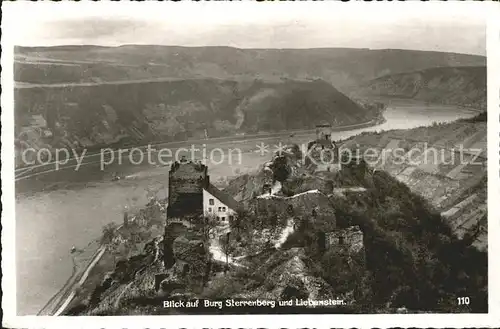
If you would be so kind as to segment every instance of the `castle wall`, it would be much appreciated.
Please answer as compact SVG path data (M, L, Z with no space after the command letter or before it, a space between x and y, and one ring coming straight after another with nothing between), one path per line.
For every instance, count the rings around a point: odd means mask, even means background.
M203 215L203 188L208 184L209 178L207 174L207 167L201 164L189 162L190 163L174 163L169 173L169 201L168 216L180 217L185 216L199 216Z
M327 234L327 247L330 248L345 249L350 255L357 254L362 252L364 253L363 233L359 227L360 226L354 226L343 229L339 229L334 231Z
M284 197L271 195L267 195L256 198L254 206L257 216L264 217L276 214L283 214L292 217L315 220L315 218L325 220L330 228L336 227L335 213L334 209L326 195L316 190L312 190L289 197Z

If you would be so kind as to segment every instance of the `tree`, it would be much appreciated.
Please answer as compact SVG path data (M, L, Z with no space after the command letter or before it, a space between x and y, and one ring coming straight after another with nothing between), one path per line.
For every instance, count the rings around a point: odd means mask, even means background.
M291 172L290 169L287 164L287 160L285 156L280 156L275 158L271 167L273 171L273 177L275 181L283 182L284 181L288 178Z
M236 210L236 214L234 219L231 223L230 221L231 228L235 228L237 229L237 233L240 234L241 229L244 224L247 220L249 216L248 213L248 211L242 208Z
M104 226L102 231L101 244L106 244L111 243L116 234L117 225L113 222Z
M226 256L226 266L225 270L226 272L229 267L228 263L229 253L230 253L232 249L230 243L230 232L226 233L222 238L221 236L220 242L221 248L224 253Z
M215 235L216 229L218 225L218 221L216 220L216 216L213 214L209 214L211 215L206 216L203 218L200 230L203 237L205 241L207 241L216 237Z

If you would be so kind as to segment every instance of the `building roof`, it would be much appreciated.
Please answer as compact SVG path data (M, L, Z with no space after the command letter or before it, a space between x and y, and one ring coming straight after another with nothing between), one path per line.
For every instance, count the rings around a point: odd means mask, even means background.
M212 195L227 206L235 211L240 208L240 204L232 197L226 193L220 190L216 187L210 183L207 186L206 191Z

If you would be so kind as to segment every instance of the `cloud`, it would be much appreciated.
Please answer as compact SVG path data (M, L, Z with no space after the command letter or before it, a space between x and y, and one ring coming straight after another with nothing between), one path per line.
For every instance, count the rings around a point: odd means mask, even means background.
M96 17L91 17L81 20L64 20L47 23L45 23L43 28L47 29L55 39L61 38L64 39L69 38L92 39L96 39L110 37L126 33L128 33L133 30L148 28L150 24L148 22L136 20L129 18L114 18L104 19Z
M307 48L330 47L411 49L443 51L486 55L485 19L464 7L462 11L453 12L454 6L438 7L434 10L426 10L425 15L416 8L430 8L414 6L415 10L389 9L402 7L390 7L378 6L370 10L356 10L355 6L336 7L332 4L324 2L309 6L307 11L302 10L299 3L287 6L268 3L264 11L261 6L239 3L222 6L211 4L188 5L188 3L171 6L166 5L116 6L72 4L53 6L37 6L38 11L33 11L23 20L13 20L16 35L15 43L19 45L44 45L89 44L114 46L122 44L148 44L194 46L230 46L244 48Z

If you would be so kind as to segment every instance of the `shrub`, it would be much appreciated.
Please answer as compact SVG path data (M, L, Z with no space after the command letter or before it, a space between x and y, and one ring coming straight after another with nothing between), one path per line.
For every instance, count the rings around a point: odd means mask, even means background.
M104 226L102 231L101 244L107 244L111 243L111 242L114 237L116 233L117 226L116 223L112 222Z
M217 278L211 282L208 287L205 288L201 294L203 298L214 299L229 298L243 289L243 285L239 282L235 280L229 275Z

